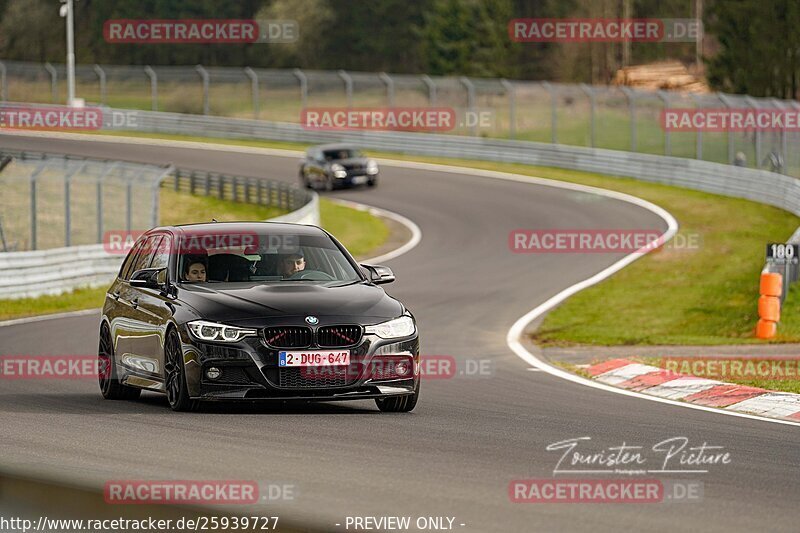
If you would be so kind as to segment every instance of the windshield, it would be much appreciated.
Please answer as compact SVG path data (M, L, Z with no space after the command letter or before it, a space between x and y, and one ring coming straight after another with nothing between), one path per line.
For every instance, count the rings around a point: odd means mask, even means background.
M353 158L360 158L364 157L362 153L358 150L354 149L338 149L334 150L327 150L323 152L326 160L329 161L341 160Z
M228 233L191 231L185 234L181 240L178 265L180 281L186 283L278 283L315 282L335 284L357 282L363 279L347 258L328 236L284 235L254 232L232 232Z

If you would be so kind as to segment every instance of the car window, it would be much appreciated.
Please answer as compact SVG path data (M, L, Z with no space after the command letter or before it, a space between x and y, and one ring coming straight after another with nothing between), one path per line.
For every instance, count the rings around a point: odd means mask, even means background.
M164 268L168 267L171 248L171 237L164 235L156 247L149 268Z
M136 242L129 252L120 270L119 277L124 280L128 280L133 271L132 268L145 241L144 239L141 239L137 242Z
M128 278L136 271L146 268L152 259L158 242L162 237L159 235L148 237L140 249L137 254L131 270L128 274Z

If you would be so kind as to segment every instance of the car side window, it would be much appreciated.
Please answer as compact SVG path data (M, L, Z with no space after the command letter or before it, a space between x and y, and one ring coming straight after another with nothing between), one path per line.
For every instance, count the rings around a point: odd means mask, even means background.
M138 270L146 268L150 262L155 252L156 246L161 237L159 234L155 236L150 236L143 244L137 254L136 259L133 264L131 271L128 273L128 277Z
M171 245L171 237L164 235L154 250L153 258L150 264L149 268L168 268Z
M129 252L120 270L119 278L128 281L133 271L133 265L136 261L138 257L145 240L143 239L135 243Z

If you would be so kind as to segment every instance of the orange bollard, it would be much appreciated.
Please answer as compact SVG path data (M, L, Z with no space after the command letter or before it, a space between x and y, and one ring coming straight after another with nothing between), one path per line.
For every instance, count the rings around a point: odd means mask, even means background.
M760 339L769 339L774 337L776 333L776 323L771 321L761 319L757 322L756 331L756 337Z
M780 322L780 300L778 297L770 296L761 296L758 301L758 314L761 319L774 322Z
M782 274L766 272L761 274L760 283L760 295L767 296L780 297L782 292Z

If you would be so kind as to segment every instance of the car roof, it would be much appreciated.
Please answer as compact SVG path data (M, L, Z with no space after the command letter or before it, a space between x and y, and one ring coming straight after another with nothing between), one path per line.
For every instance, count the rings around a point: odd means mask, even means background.
M210 222L208 223L201 223L170 226L162 226L151 229L147 233L162 231L168 231L175 234L183 234L193 230L198 231L217 232L224 233L229 232L234 233L255 232L262 231L280 235L302 235L315 236L328 235L318 226L277 222Z
M358 149L355 145L342 143L331 143L327 144L319 145L309 148L309 150L315 149L324 150L344 150L342 149L356 150Z

